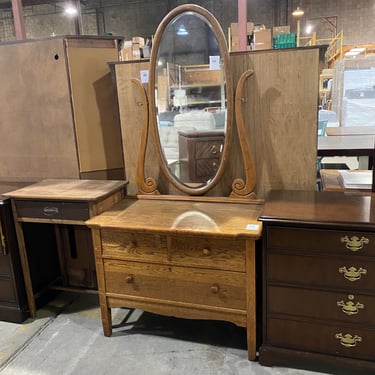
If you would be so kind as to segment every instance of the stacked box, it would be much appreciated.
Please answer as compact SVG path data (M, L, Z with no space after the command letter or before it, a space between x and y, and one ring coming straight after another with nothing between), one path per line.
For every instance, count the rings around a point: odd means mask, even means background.
M231 31L231 52L235 52L239 51L239 40L238 27L238 23L231 23L230 29ZM251 40L254 28L254 23L252 22L247 22L246 28L247 38L247 44L248 46L247 48L249 51L250 47L250 40Z
M286 48L295 48L296 46L296 33L289 33L287 34L279 34L273 37L273 48L277 49Z

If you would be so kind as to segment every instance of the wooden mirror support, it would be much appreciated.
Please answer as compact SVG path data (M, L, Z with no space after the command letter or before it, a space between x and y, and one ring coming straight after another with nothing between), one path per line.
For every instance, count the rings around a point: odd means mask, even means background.
M142 138L138 157L137 176L138 194L160 194L156 180L145 176L145 166L147 142L151 134L157 152L160 168L167 179L177 190L186 195L195 196L204 195L218 184L226 170L229 158L233 155L232 141L234 123L237 128L245 174L245 178L236 178L232 183L232 191L229 197L238 198L255 198L254 190L256 182L256 174L242 115L243 91L247 79L253 75L253 71L246 71L239 81L235 91L234 112L233 107L234 99L228 49L224 34L216 18L208 10L196 5L188 4L177 7L168 14L160 24L155 34L150 62L148 95L138 78L132 80L139 90L141 99L139 104L143 111L142 122ZM167 165L159 137L157 115L157 104L155 96L156 72L158 61L158 52L164 33L169 25L174 22L178 16L185 13L195 15L205 20L216 36L220 49L220 56L222 60L222 68L225 76L226 104L226 111L225 140L220 162L216 173L205 184L185 184L172 173ZM235 113L235 123L233 118Z

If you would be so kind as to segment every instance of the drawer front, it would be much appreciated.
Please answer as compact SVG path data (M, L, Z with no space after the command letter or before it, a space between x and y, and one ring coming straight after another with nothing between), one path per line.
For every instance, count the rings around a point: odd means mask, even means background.
M112 293L122 295L189 303L208 306L213 306L237 309L246 311L246 277L243 273L202 269L197 269L186 267L170 266L154 264L145 264L137 262L124 262L104 260L105 281L106 293Z
M219 140L215 141L196 142L196 156L195 154L196 159L215 158L219 158L222 152L223 145L223 141Z
M268 282L274 283L291 284L310 287L316 286L330 288L339 288L351 291L357 291L368 292L374 294L375 276L375 263L356 257L329 258L321 257L298 256L273 253L267 255L267 274Z
M271 226L267 228L267 248L272 249L303 251L313 251L326 252L332 254L338 254L345 255L350 254L371 256L375 256L375 234L367 232L345 231L331 230L315 229Z
M0 278L0 300L2 301L11 302L15 302L16 298L15 297L12 280L8 279L4 279Z
M186 266L211 268L234 271L245 272L245 265L246 261L245 256L245 240L235 240L202 238L198 237L191 238L187 237L169 237L168 241L170 253L170 259L172 263Z
M211 158L213 159L202 159L196 160L196 171L197 177L207 177L205 176L211 177L217 171L220 164L220 159L216 158Z
M122 260L126 260L148 262L155 262L165 264L228 270L232 271L245 272L245 240L239 240L216 239L193 237L178 237L155 234L135 233L102 229L101 233L102 239L102 253L104 258L114 258Z
M317 321L324 320L335 320L343 323L360 324L375 328L375 297L364 295L357 293L349 293L329 292L314 290L276 286L269 286L267 289L267 312L268 316L287 315L298 317L317 319Z
M267 338L266 340L268 344L285 348L294 349L325 354L331 354L337 356L347 357L374 361L375 353L375 349L373 344L375 341L375 330L363 329L337 324L338 325L322 322L313 323L305 321L295 321L283 319L272 318L267 321Z
M120 231L101 229L102 247L102 253L104 257L108 257L126 260L149 262L153 262L168 263L167 241L166 236L155 234L135 233Z
M87 202L61 202L40 200L42 201L34 200L16 200L15 203L18 217L43 219L50 220L87 220L89 217L89 210Z
M3 253L3 249L0 248L0 277L6 275L6 276L10 275L11 271L10 264L10 256L8 255L4 255ZM10 250L8 249L7 249L8 251Z

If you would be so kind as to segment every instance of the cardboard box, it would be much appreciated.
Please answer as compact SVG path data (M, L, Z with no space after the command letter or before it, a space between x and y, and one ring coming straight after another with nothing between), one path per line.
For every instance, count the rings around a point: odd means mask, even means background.
M237 36L238 34L238 23L231 23L230 27L231 29L231 35L233 36ZM254 23L252 22L247 22L247 26L246 30L247 34L252 34L252 33L254 29Z
M264 30L254 31L253 36L253 49L256 50L260 50L271 49L272 47L271 29L266 29Z
M145 45L145 41L143 37L138 36L136 37L132 37L132 43L135 44L139 44L140 47L143 47Z
M290 32L290 26L276 26L272 28L272 36L274 37L281 34L289 34Z

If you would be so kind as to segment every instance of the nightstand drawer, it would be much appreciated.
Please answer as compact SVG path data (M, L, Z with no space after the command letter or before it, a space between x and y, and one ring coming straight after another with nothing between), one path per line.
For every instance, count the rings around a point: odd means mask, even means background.
M369 360L374 361L374 353L373 344L375 341L375 330L354 327L337 324L336 325L323 321L315 323L311 323L303 321L295 321L284 319L269 318L267 324L267 343L274 346L298 350L345 357Z
M200 141L196 142L196 153L195 155L196 159L215 158L217 158L221 156L223 145L223 141L211 141L199 142Z
M359 258L344 257L340 258L298 256L272 253L267 256L267 273L268 283L272 283L293 284L297 286L304 286L311 287L316 286L334 289L340 288L350 291L366 291L374 294L375 276L375 263L366 261Z
M374 315L375 317L375 297L360 294L355 292L351 293L329 292L325 292L321 290L313 290L298 288L275 286L269 286L267 289L267 312L268 316L287 315L302 318L311 318L317 321L326 320L339 321L343 323L360 324L375 328Z
M268 249L275 249L286 250L327 252L331 254L335 253L345 255L350 254L371 256L375 256L375 234L367 232L346 231L332 230L314 229L287 227L280 227L272 226L267 228L266 235Z
M0 301L11 302L13 302L14 303L16 299L15 298L14 289L13 285L12 280L8 279L4 279L0 278Z
M21 218L31 218L51 220L55 219L64 220L74 220L85 221L90 217L88 203L86 202L63 202L57 201L35 200L17 200L15 202L17 212L17 216Z
M220 159L215 158L217 159L202 159L196 160L196 171L197 177L205 177L205 176L209 177L213 176L214 173L216 173L220 164Z
M124 262L104 260L105 286L107 295L113 294L140 297L143 299L156 299L200 305L226 307L233 309L246 310L246 275L242 273L202 269L197 269L186 267L169 266L154 264L146 264L138 262Z

